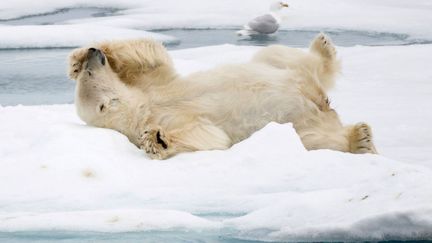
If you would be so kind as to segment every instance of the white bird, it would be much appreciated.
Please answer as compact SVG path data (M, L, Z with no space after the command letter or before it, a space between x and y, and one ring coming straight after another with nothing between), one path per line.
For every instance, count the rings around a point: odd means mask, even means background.
M280 15L280 10L289 6L287 3L278 1L271 4L269 13L259 16L253 19L239 31L236 33L240 36L246 36L264 34L271 34L276 32L279 28L280 22L281 24L282 19Z

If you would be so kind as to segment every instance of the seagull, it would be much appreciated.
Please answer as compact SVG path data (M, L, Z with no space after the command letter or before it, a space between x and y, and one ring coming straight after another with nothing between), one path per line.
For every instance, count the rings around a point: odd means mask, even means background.
M282 19L279 13L280 10L289 6L287 3L278 1L271 4L269 13L259 16L253 19L239 31L236 33L240 36L245 36L265 34L271 34L276 32Z

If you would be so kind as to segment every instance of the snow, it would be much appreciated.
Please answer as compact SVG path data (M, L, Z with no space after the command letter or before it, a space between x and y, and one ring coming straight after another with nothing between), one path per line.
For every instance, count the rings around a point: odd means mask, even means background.
M327 150L306 152L291 125L271 123L248 139L225 151L206 151L182 154L165 161L150 160L123 135L111 130L85 126L76 115L73 105L29 106L0 107L0 154L2 170L0 170L0 232L58 231L133 232L183 232L243 239L273 241L331 241L409 239L432 239L432 186L429 182L432 175L430 115L425 111L431 108L431 70L426 68L432 57L423 54L432 52L432 45L396 47L368 47L338 48L344 67L344 72L331 96L333 103L343 120L348 123L364 120L370 123L375 133L377 147L381 155L357 155ZM246 61L259 47L222 45L170 52L179 71L183 74L210 68L221 63Z
M36 48L72 48L87 45L90 43L108 40L124 39L151 38L168 44L177 42L176 38L160 34L137 30L87 25L40 25L8 26L0 26L0 36L3 36L0 40L0 49Z
M432 228L430 200L432 196L432 185L427 182L432 175L432 171L424 167L395 161L374 155L355 155L330 151L307 152L290 125L270 124L250 138L226 151L211 151L183 154L166 161L150 161L122 135L114 131L84 126L75 115L73 105L13 107L2 108L2 132L4 140L9 142L2 147L2 183L0 188L2 212L0 219L0 231L53 230L118 232L159 230L210 231L218 230L236 232L235 237L268 240L306 240L323 239L332 240L365 239L378 240L392 238L426 237ZM402 218L397 227L406 229L401 231L393 227L378 227L370 234L371 225L379 225L396 218ZM233 215L227 219L215 220L204 217L212 214ZM31 178L31 184L24 183L18 178ZM29 119L33 125L28 126Z
M390 47L369 47L339 48L342 57L343 67L343 73L334 91L330 95L334 106L346 123L352 123L363 120L367 121L373 127L377 144L381 153L393 158L403 161L422 164L432 168L431 150L432 132L429 128L432 121L431 111L432 107L432 73L430 69L432 58L429 54L432 49L431 45L420 45L418 46Z

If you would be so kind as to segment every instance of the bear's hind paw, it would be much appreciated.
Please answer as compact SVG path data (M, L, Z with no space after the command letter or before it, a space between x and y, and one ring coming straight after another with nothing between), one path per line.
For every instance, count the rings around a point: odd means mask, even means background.
M336 58L336 49L331 40L328 36L323 33L320 33L312 42L311 47L311 51L313 51L321 55L322 57L330 59Z
M377 154L377 152L373 143L373 138L371 129L369 125L365 123L359 123L354 126L354 127L350 136L350 151L357 154L368 153Z

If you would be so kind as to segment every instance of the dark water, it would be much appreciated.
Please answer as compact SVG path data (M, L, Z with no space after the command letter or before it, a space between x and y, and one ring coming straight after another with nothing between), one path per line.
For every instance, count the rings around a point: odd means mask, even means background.
M134 242L153 243L257 243L262 241L254 241L244 240L223 236L219 236L215 233L178 232L173 231L169 232L158 231L142 232L105 233L97 232L84 232L62 231L44 231L42 232L28 232L0 233L0 242L17 243L31 242L38 243L52 243L56 242L63 243L90 243L99 242L122 243Z
M152 30L155 32L176 37L180 40L180 44L170 46L171 49L178 49L198 47L208 45L228 44L243 45L264 46L274 44L282 44L294 47L306 47L309 43L320 31L302 30L282 30L272 35L261 35L249 37L240 37L236 35L236 29L168 29L164 30ZM346 46L346 47L359 45L368 46L410 45L415 44L419 44L432 43L432 41L417 39L410 39L408 35L400 34L376 32L341 30L326 30L325 33L330 36L337 46Z
M22 104L27 105L50 104L73 103L73 90L75 85L73 81L69 80L66 75L66 57L70 51L66 49L36 49L32 50L8 50L0 51L0 106Z
M104 8L88 7L86 8L64 8L56 10L51 12L32 15L28 15L10 19L0 19L0 24L15 25L41 25L56 24L64 22L70 20L86 18L92 18L108 16L114 15L120 9L108 8Z
M0 232L0 242L15 243L24 243L28 242L39 243L91 243L98 242L121 243L184 243L259 243L265 241L256 241L233 238L226 234L214 232L213 233L172 231L168 232L160 231L138 232L106 233L101 232L51 231L31 231L29 232L17 232L5 233ZM403 241L405 240L390 240L386 241L371 241L379 243L381 242L392 243L421 243L432 242L427 240ZM348 242L370 242L352 239ZM326 241L329 242L344 242L342 241Z
M66 58L71 49L19 49L17 50L0 50L0 105L4 106L21 104L28 105L73 103L73 96L74 82L68 79L66 75ZM214 45L227 44L263 46L271 44L283 44L294 47L307 47L312 38L316 35L319 31L305 31L301 30L281 31L276 35L268 36L257 36L250 38L239 38L232 29L211 29L203 30L171 29L156 31L165 34L175 36L182 41L177 45L168 45L168 49L178 49ZM365 45L369 46L386 45L405 45L427 43L423 40L411 40L408 36L388 33L363 32L353 31L326 31L338 46L344 46Z

